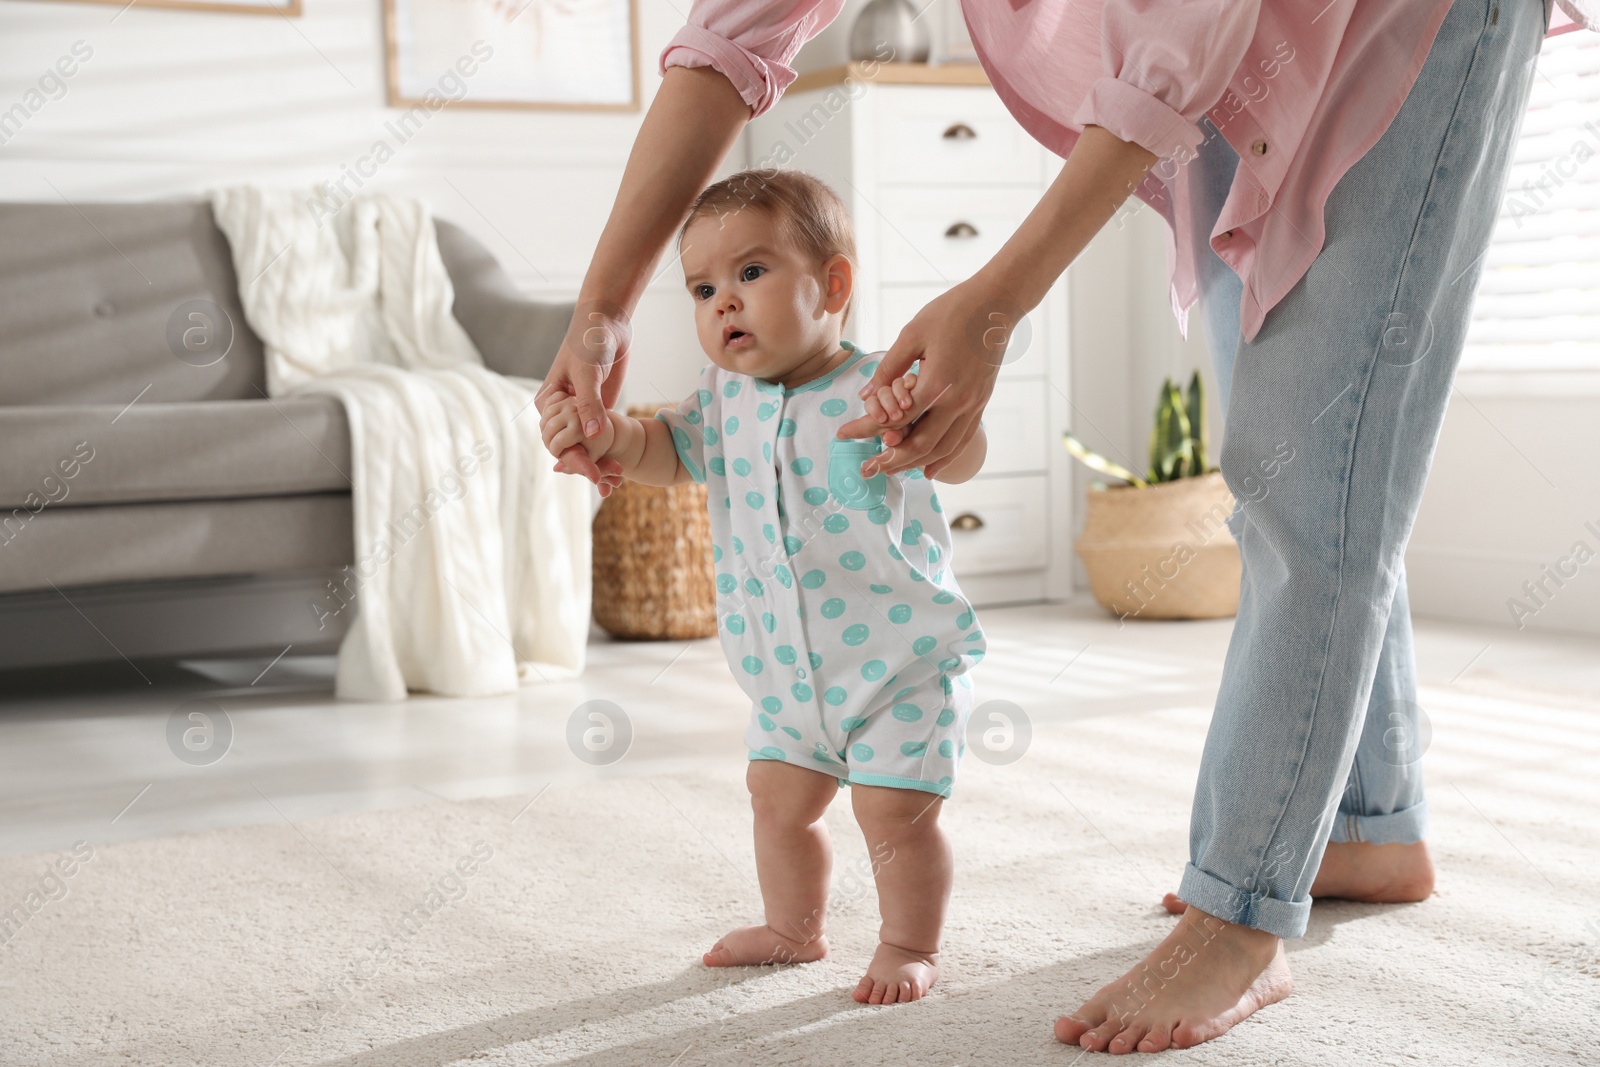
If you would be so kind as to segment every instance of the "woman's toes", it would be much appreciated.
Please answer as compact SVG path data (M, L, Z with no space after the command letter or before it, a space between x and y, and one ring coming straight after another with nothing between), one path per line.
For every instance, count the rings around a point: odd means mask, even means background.
M1148 1031L1148 1025L1134 1022L1129 1024L1116 1035L1109 1043L1109 1051L1119 1054L1132 1052L1143 1038Z
M1159 1025L1148 1032L1138 1044L1138 1051L1148 1053L1166 1051L1171 1045L1171 1023Z
M1054 1025L1055 1036L1061 1043L1077 1045L1082 1035L1092 1028L1093 1023L1089 1020L1082 1019L1074 1016L1064 1015L1058 1017Z
M1187 908L1187 904L1180 899L1176 893L1168 892L1164 897L1162 901L1162 905L1167 912L1176 915L1182 915Z

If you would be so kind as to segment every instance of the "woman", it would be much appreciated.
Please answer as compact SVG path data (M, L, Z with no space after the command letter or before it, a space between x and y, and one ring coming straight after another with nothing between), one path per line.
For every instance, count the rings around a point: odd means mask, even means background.
M921 467L930 477L966 444L994 386L1006 335L972 327L1007 307L1012 322L1033 307L1131 192L1157 209L1174 229L1174 310L1201 301L1227 416L1220 465L1239 505L1231 519L1245 578L1191 814L1191 860L1167 906L1181 918L1145 961L1055 1024L1057 1039L1099 1051L1155 1051L1207 1041L1292 989L1281 938L1303 937L1312 896L1402 902L1427 897L1433 882L1416 738L1415 684L1402 558L1437 438L1541 40L1551 30L1548 0L1336 0L1332 2L992 0L963 7L984 68L1014 117L1066 162L1036 209L987 265L927 305L901 332L866 388L882 387L920 358L926 391L863 474ZM794 53L839 13L843 0L773 3L700 0L659 60L664 81L641 129L560 354L539 395L540 411L558 395L575 394L587 420L615 401L628 357L628 315L691 200L709 181L746 120L768 109L793 78ZM573 448L561 463L609 488L615 479ZM840 433L865 437L877 431L863 418ZM1595 30L1595 15L1561 7Z

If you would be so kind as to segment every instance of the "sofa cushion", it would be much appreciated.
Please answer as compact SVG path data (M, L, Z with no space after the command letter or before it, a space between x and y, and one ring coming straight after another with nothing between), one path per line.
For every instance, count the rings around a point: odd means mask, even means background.
M119 503L279 496L350 490L350 432L342 404L332 396L312 395L253 400L115 405L0 407L0 537L20 520L13 512Z
M0 243L5 264L0 276L0 397L6 405L127 404L142 393L142 403L257 398L266 385L262 344L244 319L229 244L217 228L207 200L168 203L90 204L0 203Z

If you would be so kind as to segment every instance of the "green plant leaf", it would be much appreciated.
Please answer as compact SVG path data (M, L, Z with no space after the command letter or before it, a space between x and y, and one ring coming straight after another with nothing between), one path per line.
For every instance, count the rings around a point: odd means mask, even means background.
M1089 448L1069 432L1063 432L1063 443L1068 452L1091 469L1140 487L1146 486L1147 482L1128 470Z
M1158 398L1156 417L1151 439L1151 468L1148 479L1152 482L1169 482L1185 476L1194 468L1189 423L1182 396L1171 377L1164 379Z
M1192 375L1188 388L1186 410L1190 426L1191 447L1193 459L1192 475L1200 475L1206 473L1208 468L1204 398L1200 375L1197 369Z

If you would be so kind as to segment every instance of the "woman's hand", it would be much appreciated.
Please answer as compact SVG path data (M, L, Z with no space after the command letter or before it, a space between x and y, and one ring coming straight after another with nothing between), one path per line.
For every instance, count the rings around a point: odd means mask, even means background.
M837 431L840 438L864 438L882 433L885 451L863 464L863 478L880 471L891 474L919 466L930 479L968 443L987 404L1013 332L1026 310L1003 296L982 271L926 304L900 333L860 393L864 401L873 396L889 418L881 422L870 413L846 424ZM882 395L920 358L921 364L909 408L888 406Z
M606 411L616 402L624 378L632 333L627 316L621 308L604 302L580 300L558 353L534 400L542 420L562 398L573 398L586 439L602 434L608 422ZM617 484L616 469L605 473L581 444L565 446L557 455L560 461L554 469L583 475L601 487L603 497Z

